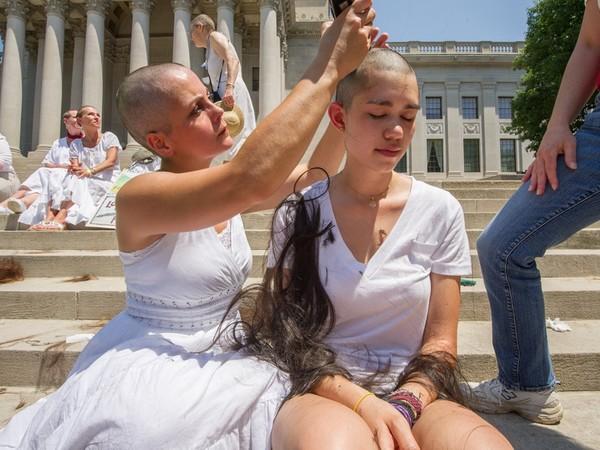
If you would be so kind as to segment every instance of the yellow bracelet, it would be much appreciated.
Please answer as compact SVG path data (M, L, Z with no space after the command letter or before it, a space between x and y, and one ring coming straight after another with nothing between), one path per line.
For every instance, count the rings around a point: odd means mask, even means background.
M86 172L89 178L90 176L91 178L92 173L93 172L89 169L88 168Z
M354 407L353 411L356 413L360 405L363 401L363 400L369 396L375 396L375 394L371 392L368 392L362 396L357 402Z

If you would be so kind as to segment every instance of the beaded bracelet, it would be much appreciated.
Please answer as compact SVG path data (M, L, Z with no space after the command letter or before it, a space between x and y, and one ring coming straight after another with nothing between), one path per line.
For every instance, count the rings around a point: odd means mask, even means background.
M393 405L398 411L402 413L412 427L421 414L423 407L422 401L413 393L410 390L401 388L393 392L386 397L386 401Z
M395 403L392 403L392 405L397 411L401 413L408 423L410 427L411 428L412 428L414 424L414 420L409 412L403 405Z
M371 392L368 392L362 396L357 402L354 407L353 411L356 413L359 407L363 400L369 396L374 396L375 394Z
M401 388L391 393L386 399L388 402L399 401L404 401L408 403L415 411L418 419L422 411L423 407L422 402L414 393L407 389Z

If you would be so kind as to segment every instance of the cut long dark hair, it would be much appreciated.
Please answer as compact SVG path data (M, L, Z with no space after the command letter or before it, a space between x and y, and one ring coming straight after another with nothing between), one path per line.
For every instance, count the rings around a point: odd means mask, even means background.
M332 224L321 225L320 209L315 198L305 198L301 193L295 193L279 205L276 211L284 210L285 224L281 227L275 223L276 213L272 222L271 245L275 242L277 233L285 233L287 237L274 267L267 269L261 284L250 286L237 295L230 306L230 311L239 305L242 320L233 324L234 332L226 334L233 337L232 348L237 349L243 348L256 357L268 361L289 374L292 385L289 397L310 392L323 377L340 374L350 378L349 373L336 363L336 355L323 341L335 325L335 310L319 278L319 238L331 232Z

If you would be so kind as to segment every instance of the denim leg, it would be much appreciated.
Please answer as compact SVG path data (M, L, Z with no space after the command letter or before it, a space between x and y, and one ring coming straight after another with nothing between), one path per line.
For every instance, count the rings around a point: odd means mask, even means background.
M514 390L537 391L553 387L556 381L552 368L546 333L544 299L541 286L541 279L535 260L543 255L547 249L565 240L578 231L600 219L600 109L587 117L586 126L577 133L577 170L567 169L561 156L558 161L559 188L555 191L548 187L545 193L539 197L528 191L529 183L522 185L484 230L477 242L478 254L491 308L493 341L499 368L499 379L507 387ZM565 277L570 274L565 267Z

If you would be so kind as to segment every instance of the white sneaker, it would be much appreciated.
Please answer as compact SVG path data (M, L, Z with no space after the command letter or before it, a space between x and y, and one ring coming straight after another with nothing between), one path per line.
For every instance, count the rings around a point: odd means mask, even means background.
M0 206L0 215L9 215L14 213L11 210L4 206Z
M468 383L468 387L464 382L461 387L466 398L468 404L473 410L489 414L497 414L515 412L530 421L548 425L558 424L563 416L563 408L558 395L553 388L538 392L518 391L506 388L498 379L494 378L480 383Z
M13 198L9 198L7 202L7 206L10 210L16 214L24 213L27 208L27 207L22 200Z

